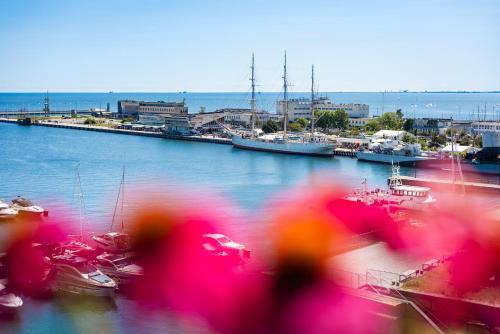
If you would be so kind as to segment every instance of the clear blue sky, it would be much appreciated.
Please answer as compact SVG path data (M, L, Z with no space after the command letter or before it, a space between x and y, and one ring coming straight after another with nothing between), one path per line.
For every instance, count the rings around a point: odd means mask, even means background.
M18 0L0 0L0 91L185 91L247 91L251 51L255 52L259 87L261 91L280 91L283 51L287 49L292 90L304 91L309 89L309 72L311 63L316 65L318 89L324 91L441 90L500 90L500 0L317 0L289 1L188 0L180 1L140 0L76 1L62 0L40 1Z

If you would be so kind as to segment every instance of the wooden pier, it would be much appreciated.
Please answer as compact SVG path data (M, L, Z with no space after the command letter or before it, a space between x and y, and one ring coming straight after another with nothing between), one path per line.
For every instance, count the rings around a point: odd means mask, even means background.
M475 193L479 193L500 194L500 185L496 184L482 183L474 182L470 182L464 181L463 183L457 180L454 184L451 180L435 179L419 178L407 176L401 176L402 183L405 185L411 185L428 187L434 190L450 191L454 190L458 192L462 191L462 187L466 192Z

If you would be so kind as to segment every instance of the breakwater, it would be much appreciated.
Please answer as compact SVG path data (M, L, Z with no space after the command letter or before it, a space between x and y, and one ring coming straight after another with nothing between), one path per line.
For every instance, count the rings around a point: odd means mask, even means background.
M220 144L232 145L231 140L226 138L217 138L206 136L190 136L172 135L161 132L142 131L138 130L118 129L99 126L63 123L41 122L37 122L30 125L49 127L70 129L86 131L92 131L110 133L129 135L152 137L163 138L167 139L178 140L213 143ZM9 119L0 119L0 122L6 123L17 124L17 120Z

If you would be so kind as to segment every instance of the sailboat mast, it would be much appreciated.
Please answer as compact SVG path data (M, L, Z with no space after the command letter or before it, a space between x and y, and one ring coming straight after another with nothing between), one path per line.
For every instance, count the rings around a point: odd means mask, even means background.
M315 111L314 113L315 103L314 84L314 65L312 65L311 78L311 134L314 135L315 127Z
M252 52L252 56L251 77L251 87L252 91L251 100L251 110L252 116L251 114L252 120L251 118L252 125L251 123L252 126L251 131L252 129L251 135L252 139L254 136L255 130L255 116L256 118L255 107L256 102L255 95L255 68L254 59L254 55Z
M85 207L82 188L80 175L79 170L79 163L76 168L76 175L78 186L80 206L80 239L83 239L83 225L85 217Z
M287 132L288 114L288 92L287 71L287 61L286 52L285 50L284 60L284 64L283 85L284 93L283 108L284 114L283 139L287 138L286 137Z
M124 199L125 195L124 190L125 192L124 186L125 182L125 166L123 166L121 191L121 226L122 232L124 229L124 211L123 213L124 205Z

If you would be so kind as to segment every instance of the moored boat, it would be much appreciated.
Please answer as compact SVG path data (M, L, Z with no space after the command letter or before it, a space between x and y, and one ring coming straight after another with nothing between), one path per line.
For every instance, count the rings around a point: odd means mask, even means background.
M384 139L370 144L368 149L359 150L356 154L356 157L360 160L382 163L389 164L395 163L401 165L412 165L418 162L429 160L430 158L422 155L420 144L406 144L402 143L398 140L384 140Z
M325 156L332 157L334 152L334 144L329 142L309 141L304 138L287 138L283 139L283 135L266 135L256 138L245 138L239 135L235 134L232 137L232 142L235 147L243 149L281 153L305 155L318 156Z
M54 272L54 290L66 292L68 293L104 297L112 296L117 287L116 282L108 276L104 274L99 270L88 260L70 253L64 254L52 257L53 268Z
M7 312L11 312L16 310L22 306L23 302L21 298L11 292L9 292L5 285L4 285L0 283L0 311Z
M125 225L124 220L124 214L123 210L124 206L124 201L125 171L125 167L122 173L122 177L119 188L119 192L118 192L112 220L110 228L110 232L105 233L92 236L93 241L96 243L98 248L106 252L115 253L124 253L130 251L132 246L130 234L124 232ZM117 208L121 197L121 232L114 232L113 230Z
M45 209L40 206L35 204L29 200L25 198L18 196L18 197L12 200L12 208L13 208L19 211L19 214L25 215L38 216L46 215L49 213Z
M314 115L312 115L311 134L307 135L302 134L290 135L287 132L288 116L287 102L288 104L288 89L287 74L286 55L285 53L283 83L284 91L284 112L283 125L284 131L280 134L270 134L258 137L255 136L255 79L254 72L255 74L254 58L252 54L252 72L251 76L252 88L251 108L252 112L252 128L251 135L248 137L235 133L231 133L231 137L234 147L242 149L280 153L305 155L329 157L333 157L334 150L335 146L333 142L329 142L324 136L316 136L314 132ZM314 108L314 91L312 88L312 99L311 108ZM313 83L314 88L314 79L312 79ZM313 73L312 78L315 78Z
M1 200L0 201L0 221L6 220L10 220L16 218L18 215L18 210L14 208L13 208L6 203Z
M106 252L117 253L122 253L127 252L131 250L131 242L130 237L127 233L119 232L108 232L108 233L97 235L92 236L93 241L96 243L98 248Z
M98 256L97 256L93 264L102 272L115 280L119 285L131 283L135 279L140 278L143 274L143 268L134 262L134 257L133 253L117 254L104 253Z
M366 189L366 179L364 182L365 187L362 191L357 191L346 196L347 200L358 202L371 206L376 206L386 208L389 212L400 211L422 211L432 206L436 201L434 197L430 194L430 188L418 186L410 186L402 184L399 172L399 166L393 165L393 172L391 178L390 178L389 189L378 189L370 190Z

